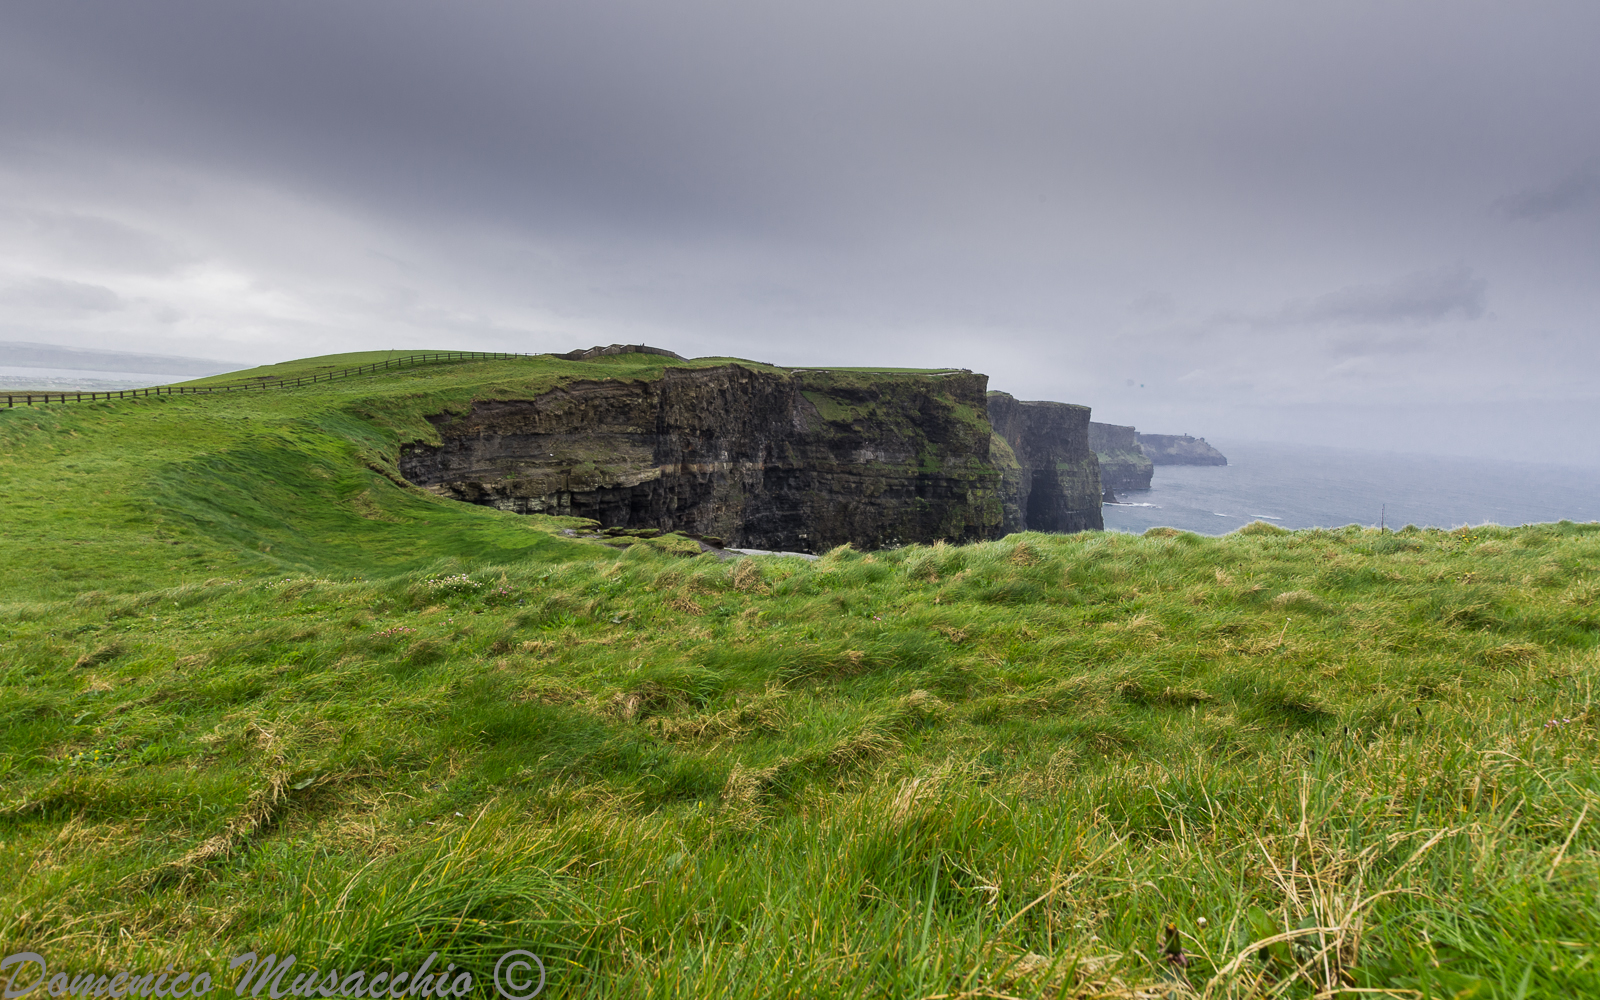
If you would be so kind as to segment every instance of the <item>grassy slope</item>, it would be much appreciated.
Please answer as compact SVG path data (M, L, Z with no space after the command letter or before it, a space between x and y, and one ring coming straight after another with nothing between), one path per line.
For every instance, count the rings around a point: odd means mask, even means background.
M171 396L0 409L0 488L6 499L6 519L0 526L0 573L23 584L14 596L71 597L87 589L129 592L214 578L289 571L352 576L417 569L443 557L498 562L562 547L515 516L449 502L395 485L398 442L432 437L425 415L466 407L473 398L525 398L575 379L658 377L663 368L738 363L759 371L779 371L739 359L707 358L687 362L633 353L581 363L538 358L433 365L297 388L221 395ZM383 352L315 358L252 371L276 376L342 368L382 359ZM847 406L825 395L830 385L848 389L870 381L861 375L808 373L803 378L830 413Z
M305 358L240 370L174 384L190 386L218 385L269 379L295 378L304 376L323 375L349 368L402 359L424 352L394 350L357 352Z
M419 568L444 557L502 561L566 548L515 516L444 501L394 485L397 442L431 435L423 415L466 406L471 399L528 396L575 378L656 377L669 359L627 354L584 364L537 359L436 365L300 388L223 396L157 397L0 410L0 485L7 512L0 529L0 574L14 582L13 598L68 598L88 589L131 592L210 579L289 571L351 576ZM365 355L341 355L274 367L287 370L316 365L338 368L373 360Z
M1424 532L1250 530L1227 538L1017 535L998 543L727 563L557 538L549 522L445 503L396 486L364 465L440 404L554 383L561 371L515 362L408 373L364 386L343 383L221 406L181 401L54 408L3 417L8 601L0 607L0 937L77 968L208 964L223 983L227 957L251 947L293 949L307 965L380 968L434 949L484 975L504 948L525 945L551 959L557 995L895 996L1112 994L1177 980L1156 939L1167 919L1179 922L1196 989L1255 941L1303 927L1302 945L1270 944L1219 979L1212 995L1306 995L1345 965L1356 984L1492 997L1596 995L1598 837L1580 817L1600 793L1595 767L1600 525Z

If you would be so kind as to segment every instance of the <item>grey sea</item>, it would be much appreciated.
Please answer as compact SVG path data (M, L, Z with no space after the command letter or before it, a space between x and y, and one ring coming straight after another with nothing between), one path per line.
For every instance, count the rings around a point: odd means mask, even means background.
M1106 529L1137 533L1158 525L1210 535L1224 534L1258 518L1287 528L1332 527L1350 524L1450 528L1487 523L1515 525L1563 520L1600 521L1600 468L1460 458L1258 442L1213 440L1213 444L1230 460L1227 466L1156 466L1151 490L1117 494L1124 504L1103 507Z

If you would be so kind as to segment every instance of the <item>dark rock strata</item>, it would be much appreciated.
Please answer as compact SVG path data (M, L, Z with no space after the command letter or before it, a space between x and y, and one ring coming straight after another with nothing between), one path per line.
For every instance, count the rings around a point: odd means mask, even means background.
M986 409L995 433L1006 442L1014 459L1008 487L1015 492L1014 521L1007 525L1015 530L1070 532L1103 528L1101 508L1102 492L1098 462L1088 442L1090 407L1056 402L1022 402L1003 392L989 392Z
M1088 435L1089 445L1098 458L1102 486L1108 493L1113 490L1150 489L1153 472L1153 464L1140 448L1135 427L1091 422Z
M973 374L868 376L843 373L778 373L725 365L705 368L668 368L658 380L576 381L532 399L476 401L468 412L431 417L439 440L403 446L399 467L408 480L446 496L516 512L584 516L610 526L678 530L722 537L730 546L816 552L846 542L865 548L900 543L989 539L1005 533L1001 472L990 461L990 429L984 416L987 376ZM1088 518L1075 521L1051 502L1051 524L1090 526ZM1096 505L1092 526L1100 527Z

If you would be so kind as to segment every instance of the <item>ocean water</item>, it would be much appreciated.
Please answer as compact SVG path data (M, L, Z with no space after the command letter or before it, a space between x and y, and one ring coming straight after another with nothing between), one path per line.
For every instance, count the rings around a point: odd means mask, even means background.
M1106 529L1138 533L1155 526L1169 526L1209 535L1224 534L1259 518L1287 528L1332 527L1350 524L1449 528L1487 523L1510 525L1568 520L1600 521L1600 468L1472 459L1244 441L1212 441L1229 460L1228 466L1156 466L1151 489L1117 494L1129 505L1106 505L1103 510Z
M92 370L49 368L0 364L0 388L41 391L112 391L168 384L196 377L192 375L165 375L150 373L102 371Z

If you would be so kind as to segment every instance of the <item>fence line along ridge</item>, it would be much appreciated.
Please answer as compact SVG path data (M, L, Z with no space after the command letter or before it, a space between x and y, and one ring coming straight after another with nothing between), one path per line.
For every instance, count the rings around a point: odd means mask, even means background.
M260 389L289 388L380 371L427 364L479 360L503 360L539 356L530 354L495 352L426 352L314 375L253 380L205 386L172 385L122 390L78 392L11 393L5 395L7 407L55 402L108 400L142 397L202 394Z

